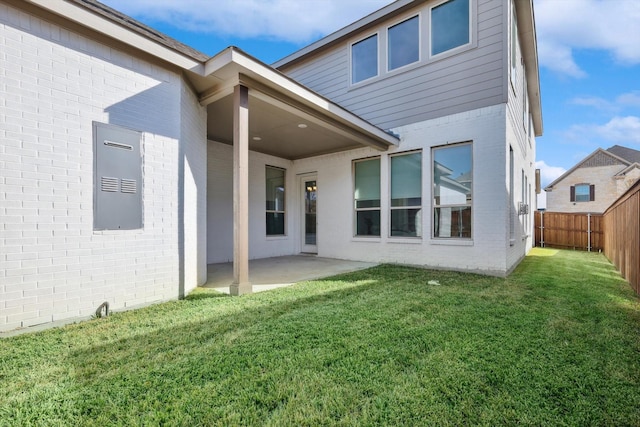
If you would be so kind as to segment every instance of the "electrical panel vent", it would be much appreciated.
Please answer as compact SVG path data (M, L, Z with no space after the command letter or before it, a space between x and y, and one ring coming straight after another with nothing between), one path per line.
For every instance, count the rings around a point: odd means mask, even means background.
M122 179L121 182L121 191L122 193L126 193L135 194L137 191L137 184L136 180L126 179Z
M124 149L129 151L133 151L133 146L128 144L124 144L112 141L106 140L105 139L104 144L105 145L116 148Z
M117 192L118 190L118 178L108 177L101 177L101 191L110 192Z
M94 122L94 230L124 230L139 229L143 227L142 192L143 187L142 168L141 133L117 126Z

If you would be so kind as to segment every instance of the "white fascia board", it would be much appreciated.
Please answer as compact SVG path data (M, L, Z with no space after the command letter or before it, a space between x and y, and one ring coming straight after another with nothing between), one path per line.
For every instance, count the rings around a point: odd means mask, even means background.
M25 0L45 10L73 21L85 27L90 28L133 47L139 49L179 67L202 75L204 71L203 64L199 61L179 53L143 36L132 31L116 23L110 21L92 12L62 0Z
M343 122L359 128L360 130L370 134L376 138L384 141L390 145L398 145L398 138L388 133L333 103L319 95L287 77L283 74L235 49L231 48L232 54L232 61L244 69L246 73L257 80L261 80L270 86L275 87L290 94L295 98L301 100L307 104L327 113Z
M516 1L516 11L518 22L519 38L521 42L526 69L526 74L528 94L534 123L535 136L542 136L543 132L543 123L538 58L534 11L533 6L533 0Z

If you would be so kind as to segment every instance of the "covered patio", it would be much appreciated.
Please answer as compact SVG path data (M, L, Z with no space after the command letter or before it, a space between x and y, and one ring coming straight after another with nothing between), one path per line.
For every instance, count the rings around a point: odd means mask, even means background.
M231 275L231 283L220 284L233 295L248 293L275 282L292 283L306 278L303 267L301 262L291 264L303 268L298 277L279 280L271 279L266 283L261 283L260 262L249 262L249 151L261 153L290 161L364 147L369 147L379 151L385 151L399 142L398 137L375 126L289 78L275 69L253 58L235 47L231 47L205 62L203 69L190 75L191 82L196 90L200 104L207 108L207 140L233 147L233 188L232 192L233 216L233 262L221 269ZM212 267L208 267L208 287L211 282ZM294 253L315 252L302 248Z
M333 259L307 255L295 255L269 258L249 260L249 269L253 292L259 292L287 286L304 281L317 279L373 267L378 264L363 262ZM207 270L207 283L201 287L216 289L221 292L229 294L234 279L233 272L233 263L220 263L218 264L209 264Z

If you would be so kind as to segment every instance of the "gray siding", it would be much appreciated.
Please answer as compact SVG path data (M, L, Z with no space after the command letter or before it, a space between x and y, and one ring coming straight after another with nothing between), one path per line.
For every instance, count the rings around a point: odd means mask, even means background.
M507 2L503 0L477 0L477 19L475 29L475 46L450 57L427 61L425 57L426 45L420 63L390 73L382 74L368 82L355 86L349 84L350 44L377 31L380 35L382 46L386 40L383 36L387 27L421 11L423 20L422 33L425 33L430 1L398 17L356 35L311 59L281 70L298 81L378 126L385 129L506 102L505 81L508 75L505 50L507 45L503 41L503 31L507 28L505 24L508 14ZM385 67L384 56L380 56L381 68Z

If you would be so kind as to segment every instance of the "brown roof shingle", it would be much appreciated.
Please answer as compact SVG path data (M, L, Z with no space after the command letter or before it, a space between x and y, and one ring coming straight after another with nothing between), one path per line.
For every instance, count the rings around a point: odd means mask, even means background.
M144 36L180 53L193 59L200 61L205 61L209 59L209 56L154 29L118 11L103 4L96 0L66 0L77 4L85 8Z
M631 163L640 163L640 151L636 150L626 147L618 145L614 145L606 150L607 151L614 155L624 159Z

